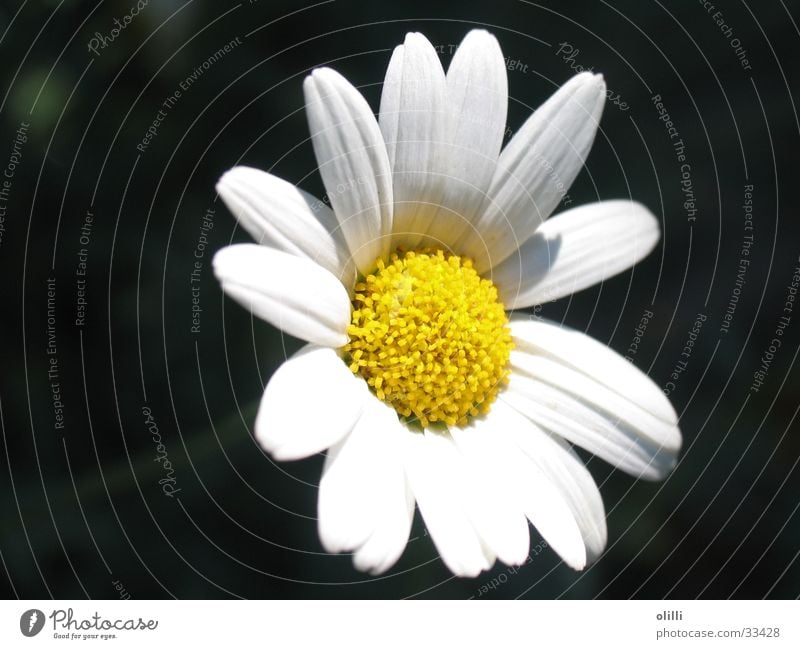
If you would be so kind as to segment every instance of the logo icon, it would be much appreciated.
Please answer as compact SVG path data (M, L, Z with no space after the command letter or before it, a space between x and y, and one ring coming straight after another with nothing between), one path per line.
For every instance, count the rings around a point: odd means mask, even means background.
M22 614L20 618L20 629L23 635L27 637L32 637L38 634L43 628L45 621L44 613L40 610L36 609L30 609Z

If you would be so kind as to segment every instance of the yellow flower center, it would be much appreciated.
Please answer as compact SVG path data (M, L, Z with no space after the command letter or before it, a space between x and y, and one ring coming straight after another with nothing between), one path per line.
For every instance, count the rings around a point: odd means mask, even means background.
M351 341L344 347L345 357L352 371L364 378L377 396L410 422L418 421L424 428L437 421L451 426L465 424L469 418L487 412L498 391L509 379L508 361L513 344L505 311L492 282L481 278L473 268L471 260L436 250L426 250L393 253L388 263L378 258L375 272L356 284L351 324L347 330Z

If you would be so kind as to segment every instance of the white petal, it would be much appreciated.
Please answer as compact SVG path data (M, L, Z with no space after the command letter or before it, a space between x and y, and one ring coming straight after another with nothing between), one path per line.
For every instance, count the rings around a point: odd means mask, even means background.
M457 48L447 72L448 138L445 194L442 199L442 208L429 229L429 236L438 241L456 242L463 236L473 237L472 224L483 207L495 170L505 131L508 97L506 64L500 47L494 36L484 30L471 30Z
M330 552L356 550L353 559L356 568L376 574L384 572L395 563L406 546L413 518L414 500L410 492L400 458L399 435L406 434L394 410L369 395L363 414L350 435L329 450L320 484L318 508L320 536L324 547Z
M590 408L595 410L613 423L621 420L623 429L632 429L632 435L637 435L649 442L648 446L674 453L680 448L680 434L677 427L658 418L626 397L585 375L548 358L538 355L517 351L511 353L511 361L513 368L572 396Z
M353 550L363 545L371 537L388 496L396 499L398 491L404 505L400 513L405 512L405 478L394 442L398 431L388 429L400 427L396 412L370 394L359 420L350 434L328 451L319 489L318 510L319 531L323 545L329 553ZM396 502L393 513L397 514Z
M569 499L576 521L581 531L586 550L587 565L596 561L606 548L608 538L606 516L605 510L601 495L596 483L582 460L566 441L554 435L547 435L546 431L541 431L545 436L542 441L547 440L553 452L550 468L552 472L551 479L559 483ZM536 453L541 457L543 449L537 447Z
M291 335L316 344L338 348L347 342L346 329L350 322L351 307L348 294L340 281L329 272L311 260L254 244L238 244L223 248L216 253L213 262L214 272L226 293L257 316Z
M523 506L520 501L517 484L511 480L508 471L509 460L496 434L497 421L491 412L488 416L477 418L469 425L462 428L451 428L450 433L457 447L464 457L468 471L467 490L464 495L468 502L473 521L480 535L500 560L509 565L521 565L527 559L529 548L529 530Z
M580 458L564 443L545 432L501 401L492 405L492 412L501 413L508 424L498 428L498 434L513 442L522 452L529 463L529 472L538 482L535 502L531 520L551 547L573 568L580 569L593 561L602 553L607 541L607 531L604 508L598 488ZM576 544L573 525L577 525L582 545L580 553Z
M485 212L476 223L476 234L465 242L464 252L475 260L476 271L483 272L498 264L518 249L558 205L582 167L593 142L605 100L605 83L601 76L586 72L574 77L564 85L528 119L501 153L491 186Z
M390 568L399 558L407 544L413 520L415 501L404 475L402 485L404 489L402 493L393 490L387 499L384 510L378 514L380 518L372 535L353 555L353 561L356 568L363 571L367 571L374 575L381 574Z
M616 396L624 398L666 423L675 426L678 422L678 417L670 402L656 383L635 366L609 347L581 332L543 319L533 319L520 315L512 315L510 324L517 351L544 356L596 382L614 392ZM674 431L668 437L655 439L659 443L672 450L679 450L681 441L679 433Z
M582 534L567 500L543 469L524 453L515 440L512 429L517 429L523 433L530 434L530 422L499 399L492 405L491 416L494 423L494 443L498 453L503 455L502 470L506 480L512 485L512 497L541 535L571 568L582 569L586 564L586 550Z
M474 577L483 570L488 570L494 562L494 556L483 543L464 506L463 495L467 486L463 471L463 463L449 438L444 434L428 432L424 433L410 433L404 437L406 474L429 533L443 561L455 575L465 577Z
M408 33L403 45L395 48L386 73L381 99L379 122L385 142L391 168L394 194L393 247L403 245L414 248L419 243L441 201L446 170L442 149L445 144L447 111L445 75L434 48L421 33Z
M262 398L255 424L255 437L265 449L278 460L291 460L303 458L320 452L334 445L352 430L362 413L369 393L365 382L353 374L333 349L308 344L279 367L269 381Z
M582 447L618 468L638 478L653 480L663 479L672 469L677 461L675 452L661 447L628 423L592 407L575 395L557 388L542 380L519 372L514 372L501 398L507 403L539 425Z
M343 76L328 68L313 70L304 83L305 102L313 145L322 178L335 213L351 253L359 270L366 273L372 270L376 259L388 253L392 228L392 191L390 167L383 138L371 109L361 94Z
M371 536L354 554L353 559L356 568L375 574L383 573L395 563L402 553L407 543L413 520L415 501L408 482L402 462L402 436L409 434L404 425L400 423L394 410L384 404L380 404L384 411L383 421L370 432L381 439L382 455L382 489L380 505L372 517L373 529Z
M297 256L305 257L315 261L340 279L347 286L352 285L355 270L350 260L349 252L332 210L320 200L278 177L254 168L240 166L229 170L221 177L216 187L217 191L240 224L257 242Z
M491 271L492 279L498 287L502 299L507 308L518 309L555 300L601 282L631 267L650 253L660 238L659 222L642 204L621 200L610 200L577 207L550 218L513 254Z

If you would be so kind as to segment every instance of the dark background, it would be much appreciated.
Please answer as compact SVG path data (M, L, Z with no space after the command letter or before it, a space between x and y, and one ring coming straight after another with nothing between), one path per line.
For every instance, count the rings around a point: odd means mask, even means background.
M298 2L255 0L241 3L152 1L97 55L86 49L97 31L107 37L136 1L88 3L49 0L0 7L0 120L0 174L12 157L17 129L30 124L12 179L0 244L2 315L0 514L0 593L9 598L117 598L117 583L133 598L183 597L332 598L358 597L545 598L794 598L800 594L798 551L798 372L794 367L800 342L800 307L795 312L758 393L750 388L774 333L798 258L798 54L798 2L719 2L726 31L700 1L560 2ZM361 89L376 110L389 53L408 30L421 31L446 53L477 25L493 31L510 60L510 132L580 65L602 73L629 110L608 103L587 167L570 191L573 206L600 198L632 197L647 204L664 222L662 246L632 272L542 309L542 315L576 326L625 354L644 311L654 311L633 361L664 386L700 313L707 318L671 398L681 416L685 445L679 466L665 483L638 482L595 459L588 466L600 485L608 513L609 547L599 562L580 574L565 567L532 529L532 561L515 572L500 566L475 580L454 579L439 559L418 517L406 552L390 573L377 579L355 572L348 557L324 554L315 528L316 489L323 457L275 465L249 434L263 385L283 358L301 345L224 299L209 266L214 250L245 237L214 193L215 180L238 162L262 167L322 196L303 110L301 81L312 67L331 64ZM698 213L689 221L676 155L651 98L659 93L685 143ZM56 429L48 369L47 278L55 278L55 330L65 428ZM753 184L753 247L729 332L719 330L737 282L744 230L743 191ZM241 43L203 72L166 114L145 152L136 150L166 98L216 51L238 37ZM200 279L201 333L192 333L190 277L204 213L215 210ZM176 496L165 496L159 483L165 477L142 408L151 410L174 470ZM75 325L79 249L87 248L86 324ZM79 239L87 210L95 216L87 246ZM730 42L738 38L751 68L745 70ZM566 61L561 42L580 51Z

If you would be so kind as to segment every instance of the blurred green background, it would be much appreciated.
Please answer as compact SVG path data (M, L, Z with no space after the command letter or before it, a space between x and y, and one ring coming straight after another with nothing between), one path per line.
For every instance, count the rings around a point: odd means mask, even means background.
M794 315L759 391L750 389L776 327L798 258L798 53L798 3L728 3L713 11L704 2L355 2L340 0L315 3L257 0L249 2L81 2L52 0L0 6L2 81L0 167L15 166L1 208L2 324L0 511L1 593L8 598L116 598L120 586L132 597L385 598L798 597L798 579L798 351L800 312ZM681 416L686 448L675 473L663 484L639 482L587 456L608 510L609 547L599 562L581 574L566 568L533 530L531 562L515 571L500 566L474 580L454 579L439 559L418 517L406 552L389 574L374 579L353 570L349 557L324 554L316 532L316 490L323 457L276 465L257 447L250 433L262 387L282 360L301 345L224 299L209 266L215 249L247 238L215 195L214 184L224 170L241 163L263 168L323 196L303 110L301 82L312 67L330 64L360 88L376 111L388 56L407 31L421 31L441 49L445 66L465 32L478 25L493 31L509 59L509 134L579 66L601 72L625 108L610 100L586 168L569 192L572 206L602 198L631 197L646 204L664 221L663 245L633 271L542 309L540 314L582 329L625 354L645 310L654 312L633 361L663 386L668 382L699 313L707 317L687 365L670 397ZM659 94L686 145L696 206L687 208L674 148L652 96ZM753 185L754 243L743 285L738 283L745 186ZM720 330L735 287L741 292L728 332ZM192 286L200 302L199 332L192 332ZM59 385L64 427L54 417L53 382ZM171 465L168 472L151 437L155 425ZM56 357L58 377L47 373Z

